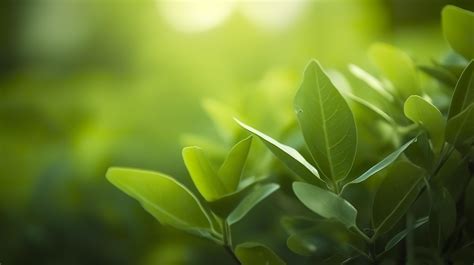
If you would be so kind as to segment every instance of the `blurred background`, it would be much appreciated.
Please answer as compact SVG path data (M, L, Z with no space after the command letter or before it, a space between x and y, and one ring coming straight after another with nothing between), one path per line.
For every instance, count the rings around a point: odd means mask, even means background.
M238 115L260 117L262 131L273 126L270 116L278 122L290 115L292 98L307 62L314 57L326 67L346 74L348 63L355 63L367 69L373 69L365 53L372 42L387 42L402 48L420 63L440 58L449 49L440 29L440 10L447 3L474 10L473 0L293 0L166 1L146 0L8 0L1 3L0 22L0 263L5 264L205 264L211 259L218 264L226 264L228 257L224 251L211 243L162 226L137 203L108 183L104 176L108 166L128 166L160 171L172 175L193 189L179 154L183 145L200 143L212 139L217 149L231 145L228 138L216 125L216 106L241 106ZM279 207L277 197L264 202L237 229L281 236L281 242L269 242L287 259L297 259L285 250L284 235L277 223L263 220L266 212ZM237 239L260 238L257 234L245 235L242 231ZM268 100L264 102L250 100L255 93Z

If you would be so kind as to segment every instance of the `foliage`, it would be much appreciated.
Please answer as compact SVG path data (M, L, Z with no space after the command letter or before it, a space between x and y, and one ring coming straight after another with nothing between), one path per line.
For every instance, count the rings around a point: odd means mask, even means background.
M250 126L247 118L221 104L204 104L218 125L233 133L235 129L231 116L239 116L235 123L263 142L268 149L287 169L278 171L292 182L287 193L287 182L271 183L274 163L265 163L266 176L249 176L256 172L253 167L243 170L250 151L252 137L247 137L235 143L225 157L220 156L220 168L200 147L192 146L183 148L183 159L198 193L194 193L172 178L161 173L123 168L112 168L106 173L110 182L135 199L160 222L208 239L224 247L238 264L284 264L283 259L263 243L243 242L235 247L232 238L232 226L244 218L261 201L273 193L281 186L288 196L282 198L288 201L297 200L309 210L297 216L290 213L282 219L283 226L288 233L287 247L293 252L319 264L376 264L383 262L414 264L470 264L474 257L473 199L474 119L474 46L472 42L474 13L452 6L446 6L442 12L443 30L448 42L457 54L456 64L447 61L419 68L408 54L388 44L374 44L369 50L369 55L380 75L376 77L355 65L350 65L350 72L364 83L363 89L351 90L325 71L318 61L312 59L305 69L301 84L294 98L295 122L283 121L279 124L299 124L297 147L291 147ZM435 93L421 82L420 70L434 78L446 93ZM434 97L451 98L449 106L440 105ZM388 149L392 150L376 153L375 160L366 150ZM251 157L250 165L257 165L263 157ZM371 144L367 138L377 139ZM371 211L360 211L366 207Z

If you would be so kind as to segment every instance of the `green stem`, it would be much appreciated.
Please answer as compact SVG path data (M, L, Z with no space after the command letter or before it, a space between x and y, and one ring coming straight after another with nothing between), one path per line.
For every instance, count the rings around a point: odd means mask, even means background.
M223 222L223 241L225 250L229 253L235 262L240 265L241 264L234 251L233 248L231 233L231 230L229 225L227 221L225 219Z

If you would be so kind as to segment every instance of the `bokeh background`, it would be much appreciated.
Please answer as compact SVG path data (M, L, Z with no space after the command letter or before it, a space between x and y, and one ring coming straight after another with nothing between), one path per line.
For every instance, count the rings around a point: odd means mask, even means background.
M233 106L248 102L240 111L260 119L260 129L270 128L286 117L304 67L311 58L317 58L326 67L347 74L347 64L354 63L373 70L365 52L372 42L389 42L407 51L417 63L425 63L443 56L448 49L440 28L440 10L447 3L474 10L472 0L293 0L235 0L231 1L167 0L6 0L0 4L0 263L5 264L207 264L211 260L216 264L225 264L229 259L224 251L211 243L160 225L136 203L107 182L104 176L108 166L128 166L160 171L172 175L192 188L180 154L183 145L213 141L217 154L220 147L229 145L228 135L217 127L215 106ZM237 239L262 238L271 233L282 242L269 242L285 259L298 260L284 248L284 234L275 222L264 221L270 211L278 208L278 197L268 200L251 213L251 217L236 228ZM252 102L255 93L268 100Z

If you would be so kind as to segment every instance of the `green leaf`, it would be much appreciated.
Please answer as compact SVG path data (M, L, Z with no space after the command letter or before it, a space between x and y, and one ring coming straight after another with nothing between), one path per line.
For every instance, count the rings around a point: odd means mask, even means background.
M312 156L318 167L333 184L347 176L351 169L354 161L357 145L357 133L354 118L350 108L340 93L327 76L318 62L313 60L309 64L305 70L303 81L295 97L294 105L302 132L306 143Z
M379 116L387 122L392 125L396 125L396 123L393 118L379 108L377 107L371 103L363 99L352 94L348 94L347 92L346 96L353 101L357 103L367 109L371 111Z
M453 49L454 50L465 57L467 59L474 59L474 13L470 11L454 6L450 5L444 7L442 11L442 26L445 37Z
M474 140L474 103L473 103L463 111L450 119L447 124L446 129L446 137L447 141L457 147L462 149L464 145L470 146Z
M231 192L231 190L228 190L221 180L218 176L216 172L212 167L209 161L206 157L202 149L198 147L193 146L184 148L182 152L184 162L193 181L195 185L203 197L208 201L213 201Z
M350 66L349 64L349 71L355 76L366 83L367 85L379 94L390 102L394 102L394 98L392 94L385 89L383 84L378 79L371 75L361 68L355 65L351 64Z
M424 170L414 165L407 161L399 161L390 167L390 171L389 172L380 185L375 195L373 206L372 221L376 235L386 232L392 228L404 215L416 198L418 193L422 186L423 182Z
M369 50L369 56L382 74L384 76L391 82L403 100L412 95L421 95L421 91L419 84L416 67L411 58L404 52L390 45L381 43L378 43L371 46Z
M356 227L357 210L348 202L334 193L320 188L313 185L301 182L295 182L293 185L293 189L298 199L308 208L319 215L325 218L331 218L335 219L343 224L347 227Z
M285 265L286 263L271 250L271 249L264 245L257 243L250 242L246 242L238 245L235 250L235 253L242 265Z
M448 114L448 119L450 119L458 114L467 108L470 104L474 103L474 59L469 64L463 71L456 85L454 93L450 104L450 108Z
M156 172L124 168L117 168L113 167L108 170L106 176L109 181L121 190L141 203L144 208L163 224L168 225L197 234L209 233L212 229L211 221L204 208L192 193L184 186L169 176Z
M465 216L467 220L467 229L470 233L471 236L474 236L474 178L469 181L469 182L465 190L464 207Z
M404 108L404 113L409 119L423 127L428 133L431 139L435 152L438 153L440 152L444 144L445 138L444 134L446 125L446 121L440 111L433 105L421 97L416 95L412 95L405 101Z
M433 78L437 80L441 83L447 86L452 88L456 86L457 77L452 73L448 70L440 66L418 66L418 68L426 74Z
M274 155L286 165L286 166L300 177L307 181L321 186L325 186L325 183L319 178L319 174L315 167L305 159L298 151L291 147L280 143L272 138L261 132L251 127L236 119L235 120L238 124L246 130L260 138Z
M411 144L417 141L417 138L413 138L402 146L387 156L381 161L375 165L373 166L368 170L357 178L344 185L343 190L348 186L354 184L363 182L378 172L382 170L393 163Z
M385 247L386 252L387 251L391 249L395 246L408 235L408 230L406 229L404 229L389 240ZM424 224L428 222L429 218L428 216L421 218L414 222L413 229L416 229Z
M426 133L422 133L416 137L417 141L408 147L404 153L409 160L416 165L420 166L427 170L427 171L431 170L433 166L436 161L434 158L434 154L430 145L429 139Z
M245 165L247 158L251 145L252 139L252 135L235 144L232 148L218 172L220 178L226 189L232 192L236 190L239 184L243 169Z
M436 188L433 193L433 200L432 207L430 215L430 231L431 241L437 248L442 248L444 241L450 236L454 229L456 224L456 204L446 188Z
M223 138L229 141L233 141L236 136L238 132L238 127L232 121L232 117L236 116L237 112L227 104L211 99L206 99L202 101L202 105L205 110L214 123L218 130L218 131Z
M271 183L272 184L268 184L261 186L257 187L246 196L239 204L230 214L227 218L228 225L234 224L240 220L254 207L260 202L278 189L280 185Z

